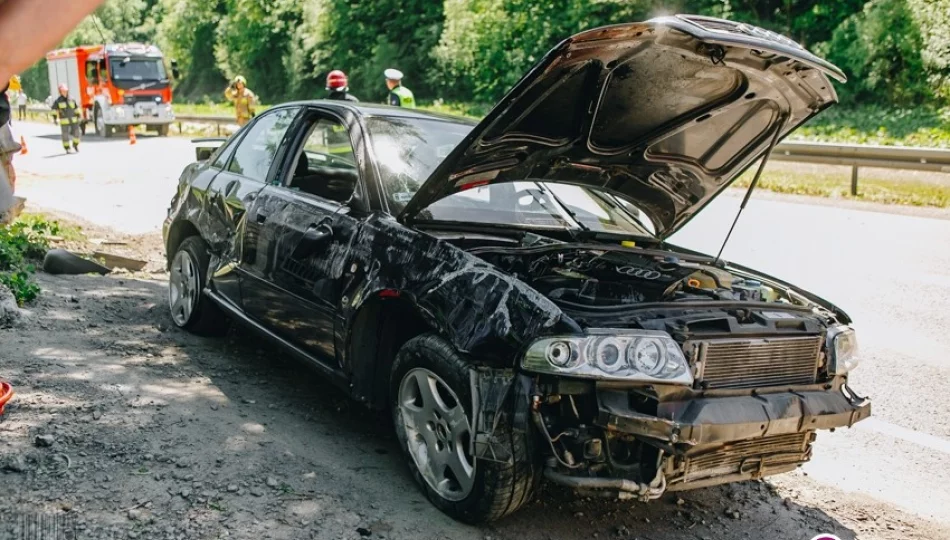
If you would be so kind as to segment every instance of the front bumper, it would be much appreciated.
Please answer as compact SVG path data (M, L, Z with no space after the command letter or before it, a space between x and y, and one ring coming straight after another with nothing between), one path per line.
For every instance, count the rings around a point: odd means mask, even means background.
M598 394L599 408L597 423L608 431L624 433L667 443L696 446L851 426L871 415L870 400L847 394L843 391L793 391L745 396L709 397L659 403L656 417L640 413L630 408L628 392L599 390Z
M165 104L157 104L150 107L145 107L140 104L128 104L124 105L114 105L106 107L103 112L103 120L106 125L133 125L137 124L156 125L161 125L173 123L175 118L173 109Z

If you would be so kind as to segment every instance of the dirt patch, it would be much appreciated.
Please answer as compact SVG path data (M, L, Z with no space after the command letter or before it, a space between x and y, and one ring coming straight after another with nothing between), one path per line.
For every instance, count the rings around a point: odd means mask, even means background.
M535 502L502 522L479 528L456 524L434 509L416 488L406 470L387 417L364 410L304 366L240 331L221 339L202 339L174 329L166 313L164 280L108 276L57 277L38 275L44 293L17 330L0 330L0 374L14 385L18 395L0 419L0 523L13 524L30 516L53 516L79 529L82 539L113 538L174 539L209 538L339 539L344 538L438 538L539 540L552 538L697 539L771 538L808 539L821 532L834 532L843 539L933 539L950 537L950 532L867 500L827 489L796 473L771 482L756 482L670 495L648 505L579 498L564 490L546 487Z
M146 277L141 274L164 274L166 262L162 237L159 231L136 235L122 233L110 228L101 226L77 216L63 212L33 205L28 203L27 212L33 214L40 214L51 220L54 220L70 228L78 229L81 233L81 238L74 238L70 235L52 239L51 247L64 249L81 254L92 254L97 251L145 262L147 266L139 273L139 277Z

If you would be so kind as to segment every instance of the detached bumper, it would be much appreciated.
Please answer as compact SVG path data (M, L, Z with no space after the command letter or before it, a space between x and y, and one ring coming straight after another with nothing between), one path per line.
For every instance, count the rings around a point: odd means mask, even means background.
M600 390L598 394L599 407L598 424L609 431L627 433L674 444L703 445L850 426L870 416L871 408L869 399L850 398L838 391L787 392L753 396L700 398L684 401L659 403L656 417L640 413L630 408L628 394L622 391Z

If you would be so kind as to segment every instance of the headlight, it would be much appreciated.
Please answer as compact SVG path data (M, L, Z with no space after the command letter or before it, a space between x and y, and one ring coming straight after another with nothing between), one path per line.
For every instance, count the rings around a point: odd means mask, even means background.
M534 342L528 349L522 361L522 368L531 372L604 380L655 382L674 384L692 385L693 379L688 363L677 343L666 332L643 330L638 331L616 330L590 330L587 335L543 338Z
M843 375L849 372L859 364L858 345L855 332L850 327L840 326L829 330L826 343L829 357L829 372L835 375Z

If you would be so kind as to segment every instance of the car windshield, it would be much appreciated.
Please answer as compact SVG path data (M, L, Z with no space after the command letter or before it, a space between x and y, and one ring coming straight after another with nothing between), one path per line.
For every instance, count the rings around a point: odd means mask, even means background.
M653 224L645 214L629 202L602 190L574 185L527 181L517 181L477 187L451 195L429 206L417 217L424 220L463 222L489 224L512 224L533 228L575 229L652 236L655 232ZM439 164L468 133L473 126L434 119L372 117L367 120L369 133L381 175L381 185L394 215L400 213Z
M163 62L159 59L149 58L113 57L110 62L112 78L117 81L156 81L168 79Z

